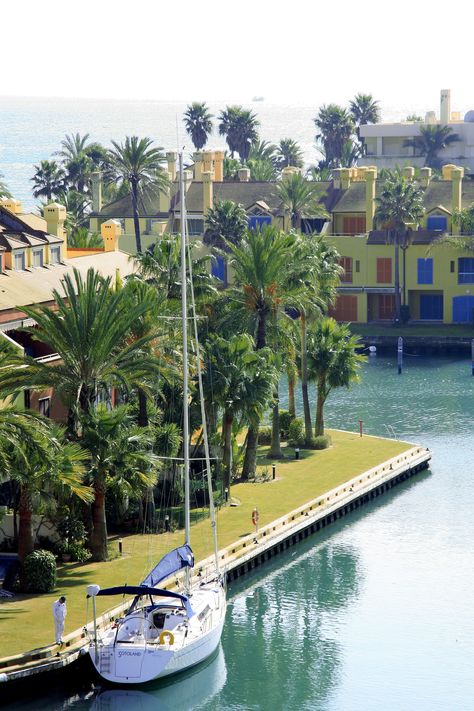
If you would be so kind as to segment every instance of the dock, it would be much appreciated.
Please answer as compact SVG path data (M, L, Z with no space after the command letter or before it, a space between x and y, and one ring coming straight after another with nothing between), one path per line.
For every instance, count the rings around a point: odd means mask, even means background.
M219 551L220 564L229 582L245 574L291 546L326 527L429 466L431 455L429 450L420 446L414 446L409 450L386 461L314 499ZM64 637L64 645L59 653L54 645L0 659L0 681L8 684L62 669L77 661L87 650L89 643L87 629L81 628ZM194 574L204 578L212 573L214 565L213 555L195 564ZM129 601L108 611L97 620L100 627L121 614L129 607ZM176 589L176 581L164 586L168 589Z

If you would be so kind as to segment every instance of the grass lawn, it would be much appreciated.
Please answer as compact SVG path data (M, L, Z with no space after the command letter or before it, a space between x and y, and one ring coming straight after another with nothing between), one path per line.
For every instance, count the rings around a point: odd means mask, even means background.
M408 443L365 436L361 439L358 434L332 431L332 447L322 451L309 452L302 451L298 462L291 459L277 463L276 480L259 483L243 483L232 486L231 495L240 502L239 506L220 509L218 516L219 546L224 547L252 531L251 513L255 505L260 511L260 527L271 522L319 495L409 448ZM62 565L58 570L58 586L54 593L39 596L18 595L11 601L0 601L0 658L50 644L55 639L51 605L60 594L66 595L68 612L66 620L65 635L83 626L86 621L85 585L93 582L105 587L127 583L138 584L163 554L183 542L182 530L173 533L123 536L124 555L105 563L80 564L74 563ZM200 521L192 527L192 545L198 561L212 552L212 539L208 521ZM99 613L120 603L120 598L97 598ZM268 467L270 472L272 461L265 458L266 447L260 451L259 463L261 468ZM117 550L117 541L111 541L111 551ZM287 450L289 457L293 456L293 450Z

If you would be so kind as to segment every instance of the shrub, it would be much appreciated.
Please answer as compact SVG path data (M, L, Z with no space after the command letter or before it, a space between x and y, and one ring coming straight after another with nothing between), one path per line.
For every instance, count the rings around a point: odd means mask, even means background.
M290 446L294 446L299 447L304 445L305 441L305 437L304 422L299 418L294 418L289 427L288 438L288 442Z
M280 427L281 437L286 440L289 435L289 430L291 423L295 418L289 411L283 410L280 413Z
M318 450L322 450L328 448L331 444L331 439L329 435L324 435L313 438L311 445L312 449Z
M81 543L75 542L68 545L68 551L71 555L71 559L76 562L83 563L90 559L92 555L90 551L85 548Z
M272 440L272 428L270 427L264 427L259 430L258 441L259 445L270 445Z
M54 555L50 551L38 550L27 555L23 562L21 574L22 590L26 592L37 593L44 593L51 592L54 588L56 584L56 563Z

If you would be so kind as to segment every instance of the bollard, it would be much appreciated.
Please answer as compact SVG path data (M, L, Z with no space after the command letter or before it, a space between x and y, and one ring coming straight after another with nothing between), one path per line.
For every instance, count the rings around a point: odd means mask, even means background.
M122 555L123 553L123 542L122 538L119 538L118 541L119 554Z
M400 337L398 338L397 355L398 372L399 376L402 372L403 358L403 339L404 338Z
M299 448L295 448L294 453L295 456L295 460L299 460L300 456L300 450Z
M359 420L359 425L360 437L364 436L363 435L363 421L361 420Z
M227 487L225 487L224 492L225 501L226 505L228 503L229 491Z
M164 523L165 531L166 532L170 532L170 522L169 515L165 515Z
M276 476L276 466L274 463L272 466L272 479L275 480Z

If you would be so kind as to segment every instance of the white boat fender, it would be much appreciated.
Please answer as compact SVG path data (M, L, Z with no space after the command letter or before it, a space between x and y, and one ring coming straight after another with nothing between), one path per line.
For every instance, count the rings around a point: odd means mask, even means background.
M87 597L93 597L97 596L100 590L100 586L92 584L92 585L87 586L86 593L87 591Z
M0 673L0 683L2 682L6 682L8 681L8 677L6 673Z

